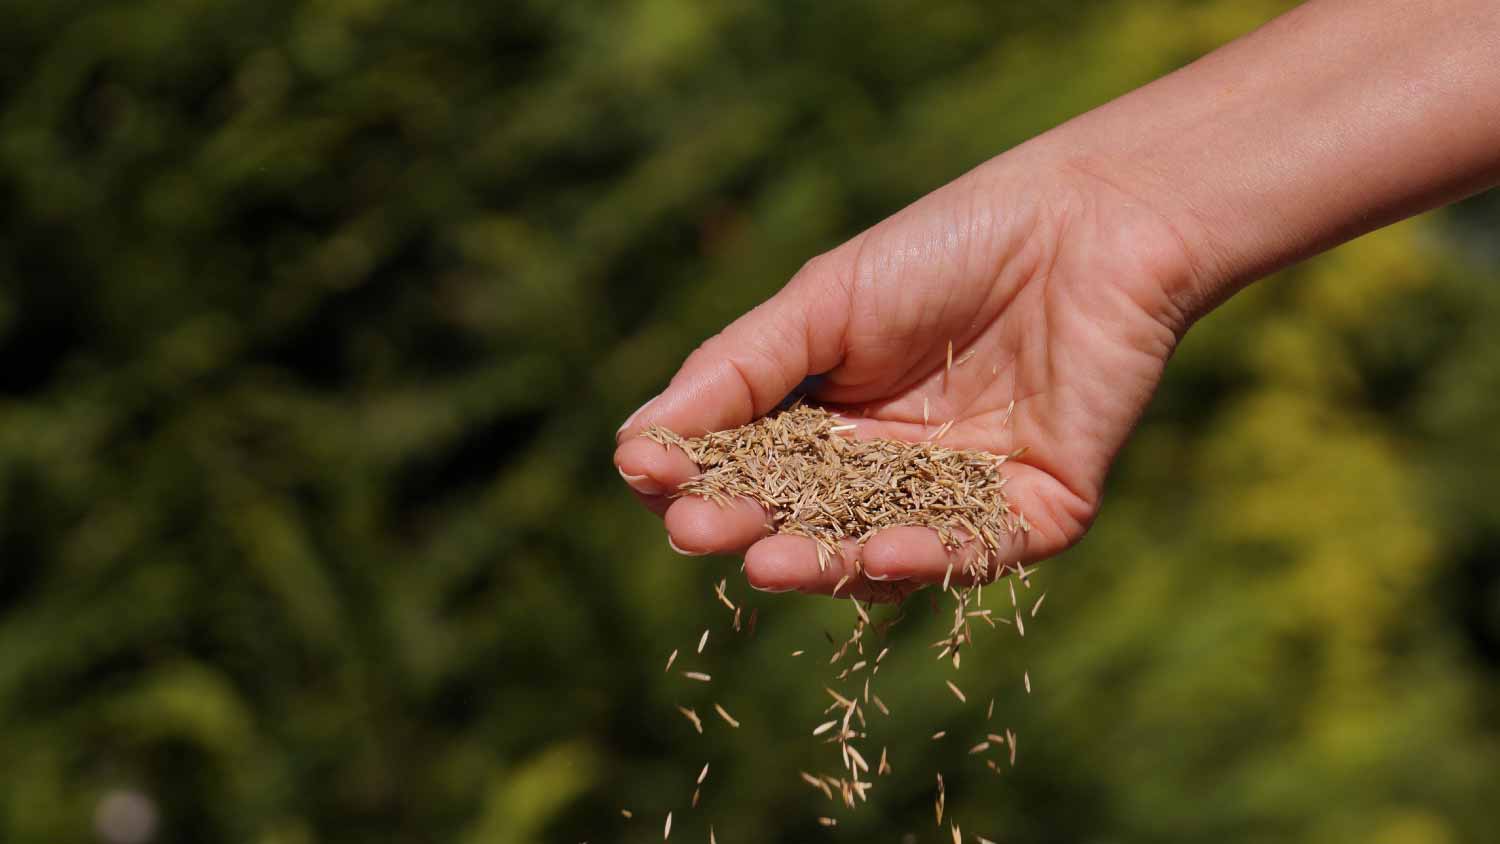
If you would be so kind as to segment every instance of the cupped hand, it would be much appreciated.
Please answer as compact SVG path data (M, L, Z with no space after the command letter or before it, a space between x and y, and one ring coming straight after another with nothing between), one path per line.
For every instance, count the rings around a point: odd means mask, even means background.
M811 539L770 535L766 513L748 500L724 508L700 498L670 494L698 469L683 453L636 436L653 423L690 436L745 424L771 410L810 375L821 375L811 399L849 415L857 436L923 440L951 420L943 446L1024 453L1004 466L1011 502L1032 528L1011 536L1003 561L1033 562L1056 554L1082 538L1099 508L1106 472L1158 385L1164 365L1192 316L1183 305L1194 275L1183 243L1172 223L1100 171L1077 161L1039 160L1023 147L972 171L803 267L781 291L702 344L684 363L666 390L639 409L620 430L615 463L647 507L664 516L669 542L683 554L743 553L750 584L769 591L830 592L859 555L867 579L852 585L853 594L888 596L940 580L967 550L948 551L929 528L888 528L821 572Z

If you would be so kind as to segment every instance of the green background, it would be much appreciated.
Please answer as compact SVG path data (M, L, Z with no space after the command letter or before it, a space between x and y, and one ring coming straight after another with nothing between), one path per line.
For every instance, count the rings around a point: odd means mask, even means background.
M848 629L850 607L809 597L750 595L731 560L677 558L613 473L613 431L703 338L773 291L804 261L992 155L1244 33L1287 6L1278 2L907 0L865 4L675 0L602 3L210 0L0 1L0 841L92 841L102 799L129 793L154 805L160 842L654 842L674 809L674 841L760 842L949 840L931 821L933 772L946 774L949 812L966 830L1003 842L1341 841L1435 844L1489 839L1500 782L1500 315L1496 200L1487 197L1374 234L1254 287L1193 329L1113 478L1101 519L1081 545L1035 575L1050 597L1025 637L984 635L957 678L974 702L996 697L995 722L953 700L924 644L945 628L914 600L878 682L896 717L871 725L897 771L856 814L830 807L795 775L837 764L808 734L824 702L825 631ZM996 778L964 749L997 725L1019 733L1019 766ZM711 626L707 688L662 673L664 657ZM761 613L756 638L734 637L709 588L720 577ZM702 763L713 763L699 810L686 805ZM680 701L705 714L702 738L672 708ZM710 715L716 699L744 723L734 732Z

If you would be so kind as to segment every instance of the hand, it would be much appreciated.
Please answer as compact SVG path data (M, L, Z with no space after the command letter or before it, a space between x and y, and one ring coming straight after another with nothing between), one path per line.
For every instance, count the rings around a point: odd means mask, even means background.
M693 496L672 500L666 494L698 470L684 454L635 436L647 425L660 424L686 436L741 425L769 411L811 373L824 375L812 398L852 416L856 436L922 440L953 419L942 445L1004 453L1025 446L1024 456L1005 465L1012 503L1033 526L1002 554L1004 561L1035 561L1058 553L1081 538L1097 512L1107 470L1145 406L1188 319L1174 294L1192 277L1182 243L1169 223L1132 196L1075 164L1041 160L1024 147L982 166L807 265L776 295L709 340L688 358L669 386L622 426L615 464L648 507L664 515L672 546L685 554L745 553L747 578L759 589L829 592L846 571L855 551L821 573L811 539L768 535L766 513L751 501L724 508ZM929 528L899 527L872 536L861 553L867 577L911 585L941 581L952 559ZM861 583L854 593L890 595L890 588ZM949 343L958 365L948 368Z
M1398 0L1312 0L1239 40L993 160L808 265L779 293L711 339L688 359L667 390L626 421L615 460L626 480L665 521L673 544L686 553L745 552L747 577L760 588L831 591L853 558L820 574L810 539L767 535L765 514L748 501L721 509L700 499L663 497L696 470L685 456L633 436L653 422L687 435L741 425L770 410L810 373L826 374L814 397L855 415L859 436L920 439L952 419L944 445L1006 452L1026 446L1024 458L1007 466L1013 503L1034 528L1002 553L1006 560L1033 561L1055 554L1081 538L1097 511L1107 469L1155 389L1166 360L1192 319L1242 286L1271 271L1380 225L1500 184L1500 22L1491 0L1441 0L1441 13ZM929 529L893 528L871 538L861 551L868 577L910 585L941 580L952 558ZM974 356L949 373L946 364L949 341L960 357Z

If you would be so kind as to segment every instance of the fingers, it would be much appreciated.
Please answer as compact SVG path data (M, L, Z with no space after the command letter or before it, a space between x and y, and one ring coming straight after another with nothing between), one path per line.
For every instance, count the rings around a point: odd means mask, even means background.
M621 476L633 490L644 496L664 499L680 485L697 474L699 469L682 450L674 446L665 446L644 438L634 437L622 443L616 450L614 461Z
M880 531L867 541L863 554L866 576L878 582L912 582L920 584L942 583L946 577L951 585L967 583L971 580L966 574L969 563L979 555L980 545L970 541L955 549L944 547L936 530L924 527L904 526ZM999 571L1001 558L993 558L987 561L984 579L989 580Z
M743 425L771 410L809 375L831 369L838 364L848 314L845 281L847 259L840 257L847 250L841 249L810 262L779 293L738 319L688 357L666 390L633 414L616 436L625 443L650 424L659 424L687 437Z
M771 526L769 515L758 503L747 499L737 499L724 505L696 496L686 496L671 503L664 516L669 542L675 550L685 555L696 556L714 553L742 553L754 543L770 534Z
M841 546L841 554L826 561L826 567L820 568L815 541L805 537L785 534L768 537L754 544L745 555L745 575L754 588L770 592L795 591L886 602L899 601L916 588L918 584L884 583L871 581L858 574L855 562L860 549L852 540L845 540Z

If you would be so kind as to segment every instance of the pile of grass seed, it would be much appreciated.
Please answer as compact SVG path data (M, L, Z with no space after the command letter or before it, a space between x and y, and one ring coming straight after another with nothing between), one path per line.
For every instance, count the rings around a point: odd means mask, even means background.
M859 440L845 435L856 428L823 409L800 405L741 427L688 439L656 425L643 433L652 441L681 448L698 466L702 473L682 486L677 494L698 495L723 504L734 498L748 498L767 508L775 532L809 537L818 543L820 567L839 554L839 541L850 537L862 546L877 531L902 525L934 528L945 546L955 550L971 539L979 542L965 572L972 580L990 577L989 565L1000 551L1003 536L1025 528L1025 520L1012 510L1003 491L1007 481L998 470L1010 457L981 451L947 449L934 441L910 442L882 439Z
M936 444L952 423L941 426L928 442L851 438L856 426L821 408L798 405L739 428L688 438L655 426L642 435L662 445L680 448L699 466L700 474L678 488L676 495L697 495L723 504L740 497L756 501L769 512L774 532L808 537L817 543L820 566L828 566L847 538L862 546L875 532L900 525L933 528L949 550L970 546L962 578L952 583L953 567L945 574L941 592L953 598L952 626L947 636L931 644L957 670L963 648L974 641L970 622L1011 625L1024 637L1024 623L1013 580L1009 585L1010 609L1004 615L983 607L984 586L1008 570L999 556L1005 535L1029 529L1025 519L1007 501L1001 467L1014 456L947 448ZM871 687L890 648L866 659L867 633L872 630L883 637L902 614L884 622L871 621L871 606L852 600L856 616L848 638L833 643L828 693L831 700L811 734L837 746L841 765L836 773L798 773L803 782L850 809L867 800L874 778L892 772L884 746L873 771L861 748L867 739L866 707L890 717L890 710ZM1016 764L1016 737L1010 729L988 734L967 750L998 775L1001 767L990 751ZM741 631L741 614L722 579L715 588L715 599L733 613L732 630ZM935 821L942 828L946 800L942 774L936 773ZM862 569L857 554L852 567L832 590L835 596ZM678 707L698 734L704 727L694 708ZM697 808L707 765L695 782L690 807ZM945 688L963 704L968 700L958 684L947 679ZM712 682L707 673L683 670L683 677L702 683ZM733 729L740 724L715 702L716 713ZM1011 569L1029 589L1027 571L1016 563ZM706 629L697 642L696 655L702 655L709 636ZM949 821L955 844L962 839L956 822ZM835 818L819 817L821 826L836 826ZM985 720L993 719L995 700L990 699ZM666 661L669 672L679 653L675 649ZM1031 617L1039 610L1044 592L1031 608ZM671 816L668 812L664 837L670 836ZM939 729L931 739L940 740L947 732ZM752 611L749 628L752 636L756 617ZM1024 690L1032 691L1028 672Z

